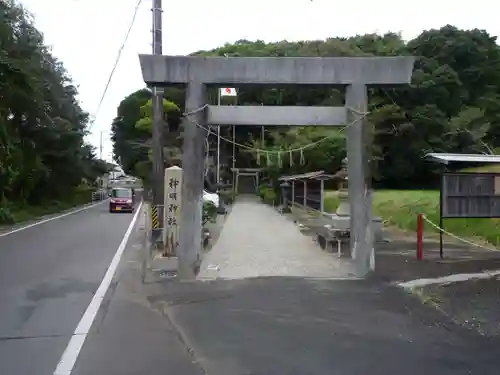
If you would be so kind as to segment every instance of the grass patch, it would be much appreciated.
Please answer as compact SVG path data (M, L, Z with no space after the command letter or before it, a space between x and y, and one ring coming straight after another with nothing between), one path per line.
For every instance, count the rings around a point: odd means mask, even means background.
M384 221L403 230L416 232L417 214L421 213L425 215L433 222L439 224L439 192L430 190L381 190L374 192L373 201L373 206L374 214L381 217ZM496 247L500 246L500 219L474 219L444 219L444 229L458 236L468 238L480 238L490 243ZM325 205L325 209L330 212L334 212L338 205L337 191L326 192ZM426 233L438 233L438 231L428 223L424 222L424 229Z
M442 300L441 296L434 292L424 290L423 288L414 288L409 291L409 292L419 299L423 304L429 305L440 310L441 310L440 305L442 304Z
M36 206L30 206L18 204L10 202L0 208L0 225L6 225L19 223L25 221L36 219L46 215L55 214L68 209L91 202L92 198L92 193L95 189L88 187L77 187L65 200L52 200Z

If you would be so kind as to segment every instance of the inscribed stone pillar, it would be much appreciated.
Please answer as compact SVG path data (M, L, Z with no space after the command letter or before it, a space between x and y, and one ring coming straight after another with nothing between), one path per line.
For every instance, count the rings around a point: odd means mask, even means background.
M164 247L164 255L170 257L176 256L179 244L180 224L180 215L182 207L182 191L183 169L177 166L171 166L173 167L166 168L164 174L164 183L165 189L164 200L165 204L164 211L163 241Z

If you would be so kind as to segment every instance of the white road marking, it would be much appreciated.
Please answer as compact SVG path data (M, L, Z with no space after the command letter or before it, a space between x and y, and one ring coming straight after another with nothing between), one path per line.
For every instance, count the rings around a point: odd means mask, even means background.
M55 220L89 209L101 204L107 201L108 200L104 200L97 203L86 206L57 216L48 218L16 229L7 232L1 233L0 232L0 237L6 236L26 229L46 223Z
M75 330L56 368L53 373L55 375L71 375L75 364L88 334L97 314L101 304L111 283L130 236L133 230L142 207L142 201L137 208L133 218L114 256L98 288Z
M500 276L500 270L493 271L487 271L479 273L459 274L454 274L446 276L435 278L419 279L401 282L396 285L408 289L413 289L413 288L436 284L443 285L454 283L462 282L470 280L484 279L488 279Z

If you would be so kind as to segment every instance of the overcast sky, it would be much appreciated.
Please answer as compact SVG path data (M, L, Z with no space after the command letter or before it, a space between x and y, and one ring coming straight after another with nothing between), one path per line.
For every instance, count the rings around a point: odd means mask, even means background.
M448 0L425 0L413 1L391 0L354 0L348 1L320 0L163 0L163 54L182 55L203 49L209 49L241 39L261 39L267 41L313 39L369 33L400 32L406 40L416 36L423 30L451 24L461 28L481 28L496 36L500 36L500 24L498 20L500 6L496 0L482 0L455 2ZM20 0L35 17L37 28L44 33L47 44L52 46L54 55L62 61L78 86L82 108L94 115L138 0ZM110 127L120 101L128 94L144 86L141 75L137 54L151 52L151 12L152 0L143 0L137 19L93 128L89 140L98 148L101 130L104 138L104 158L111 160Z

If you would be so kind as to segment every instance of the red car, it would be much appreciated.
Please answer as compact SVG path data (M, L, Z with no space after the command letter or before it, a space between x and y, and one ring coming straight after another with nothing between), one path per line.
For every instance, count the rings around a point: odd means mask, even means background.
M134 193L132 189L126 188L113 188L110 194L109 211L110 213L115 212L134 212Z

